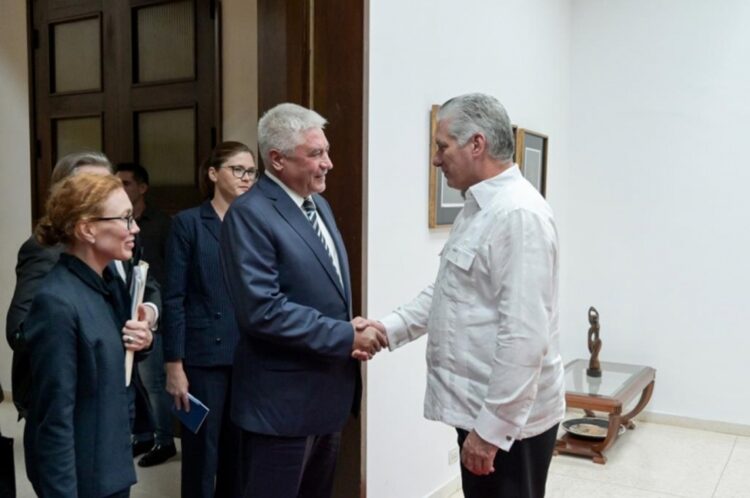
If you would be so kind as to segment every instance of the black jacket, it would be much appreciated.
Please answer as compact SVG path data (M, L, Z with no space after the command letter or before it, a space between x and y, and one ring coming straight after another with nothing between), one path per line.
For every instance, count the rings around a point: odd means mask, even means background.
M57 262L62 251L62 246L45 247L39 244L33 236L24 242L19 251L16 269L17 281L13 296L8 311L6 321L6 337L9 344L14 351L12 365L12 385L13 399L19 414L19 418L23 418L27 409L30 387L30 361L24 345L22 326L31 305L33 299L39 291L41 282ZM159 286L154 279L148 277L144 300L155 304L161 312L161 295ZM125 304L126 308L119 311L124 314L129 314L129 304ZM112 285L122 285L118 278ZM126 289L120 291L127 293Z
M86 264L74 256L62 254L59 261L42 281L25 321L23 335L31 361L32 387L24 438L25 456L28 476L38 495L46 497L103 497L128 489L136 480L131 448L128 397L124 374L124 354L116 299L104 280Z

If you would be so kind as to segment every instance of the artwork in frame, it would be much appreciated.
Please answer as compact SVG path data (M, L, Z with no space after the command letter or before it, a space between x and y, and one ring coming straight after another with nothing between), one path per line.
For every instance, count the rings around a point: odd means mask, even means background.
M435 141L435 136L437 124L437 115L440 105L432 105L430 119L429 177L429 228L435 228L452 225L464 203L464 197L460 191L448 186L442 170L433 166L432 161L437 149ZM518 127L513 124L513 133L517 140ZM514 162L518 162L515 155Z
M439 109L440 105L433 105L431 108L430 119L430 142L429 165L429 228L436 228L442 226L448 226L452 225L456 217L463 206L464 199L460 191L452 188L447 185L446 179L441 169L433 166L432 161L436 153L437 149L435 138L437 123L437 113Z
M548 137L543 134L526 129L520 128L516 134L516 161L525 178L544 196L546 196L547 154L548 146Z

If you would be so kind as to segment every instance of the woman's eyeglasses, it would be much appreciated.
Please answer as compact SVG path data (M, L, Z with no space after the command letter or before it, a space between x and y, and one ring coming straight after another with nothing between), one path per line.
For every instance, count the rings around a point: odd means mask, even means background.
M249 180L253 181L257 178L258 172L257 168L248 168L246 169L240 166L227 166L231 171L234 177L240 179L244 178L246 174Z
M110 217L100 217L92 218L92 221L102 221L121 220L126 222L127 230L130 231L135 224L135 219L133 215L134 214L130 214L126 216Z

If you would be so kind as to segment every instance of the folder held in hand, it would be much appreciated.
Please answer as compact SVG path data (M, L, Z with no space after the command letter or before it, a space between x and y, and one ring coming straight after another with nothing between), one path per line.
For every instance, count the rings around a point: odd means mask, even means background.
M188 412L181 408L179 410L172 404L172 410L180 420L188 429L197 434L201 426L205 420L210 410L206 405L189 393L187 394L190 406L190 411Z

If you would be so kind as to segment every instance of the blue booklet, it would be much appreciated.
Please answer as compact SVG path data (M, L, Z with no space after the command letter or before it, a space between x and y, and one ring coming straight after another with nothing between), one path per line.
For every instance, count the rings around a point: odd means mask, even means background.
M209 408L198 399L189 393L187 395L189 400L190 408L189 413L182 409L177 409L172 403L172 410L185 426L194 433L197 433L208 414Z

